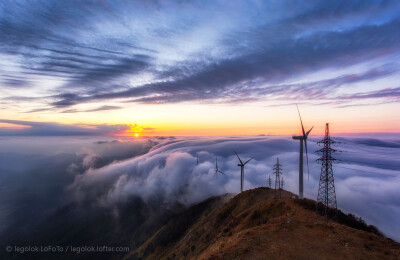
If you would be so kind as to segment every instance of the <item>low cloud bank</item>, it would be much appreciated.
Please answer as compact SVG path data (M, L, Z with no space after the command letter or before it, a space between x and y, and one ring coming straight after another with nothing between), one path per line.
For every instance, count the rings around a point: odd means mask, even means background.
M68 204L76 202L66 188L75 180L76 176L83 174L90 169L100 168L115 162L147 153L151 147L157 144L157 139L150 140L144 138L134 139L130 138L92 137L1 137L0 142L0 241L21 230L28 229L43 221L56 210Z
M187 205L199 202L210 196L226 193L238 193L240 185L240 171L234 151L238 152L243 159L254 158L245 168L245 189L266 186L269 174L273 180L272 167L278 157L283 166L284 172L285 188L297 194L298 188L298 142L287 138L255 137L251 138L183 138L171 140L154 146L149 153L121 162L114 163L100 169L90 169L77 177L69 188L77 200L95 200L104 205L111 205L132 195L141 197L144 201L164 205L177 202ZM390 237L400 240L400 222L396 219L400 212L400 200L397 187L400 183L400 177L397 170L400 166L398 140L387 140L352 138L338 138L337 148L343 150L335 155L339 160L334 169L338 205L340 209L361 216L369 223L375 225ZM319 148L316 143L317 139L310 139L309 146L310 176L305 170L305 197L316 199L321 165L315 162L319 155L312 153ZM214 173L216 155L218 159L219 168L225 175ZM197 154L199 158L199 165L196 164Z
M296 149L296 143L289 140L281 139L253 138L242 139L238 138L214 139L204 138L200 139L179 139L167 142L154 147L149 153L126 161L111 164L100 169L90 169L82 175L77 176L73 184L68 187L74 194L77 200L98 200L105 204L113 204L117 200L122 200L134 195L142 197L147 202L156 202L160 204L168 204L172 202L178 202L187 206L201 201L211 196L230 192L235 194L240 186L239 168L237 166L238 160L234 153L235 149L245 160L254 156L254 160L245 166L245 185L246 189L264 185L267 174L271 172L271 168L276 155ZM226 175L214 174L216 156L219 156L219 167ZM296 159L296 153L290 152L287 156ZM196 163L197 159L199 155L199 164Z
M234 151L237 151L243 160L255 158L245 166L245 190L266 185L269 174L273 180L272 169L277 157L283 166L285 189L298 193L298 149L299 143L288 137L262 137L190 138L162 138L141 139L133 141L92 138L76 140L75 145L63 147L64 155L57 154L60 150L56 144L59 138L46 142L48 155L34 156L36 150L27 148L29 156L18 157L26 167L22 170L21 166L8 166L8 172L20 172L19 178L2 175L3 183L12 184L29 191L33 187L38 186L42 197L37 197L36 202L50 205L46 199L52 191L52 184L62 188L51 206L60 205L67 202L77 202L82 205L94 205L106 208L128 201L130 197L140 197L147 203L160 207L168 207L178 203L188 206L214 195L240 192L240 170ZM385 139L336 138L340 143L336 147L342 151L335 156L341 160L334 166L334 170L338 207L343 210L360 216L370 224L375 225L388 236L400 241L400 222L397 218L400 214L400 199L398 192L400 177L398 171L400 164L398 139ZM315 162L319 155L312 153L320 147L316 144L317 138L310 138L309 143L310 176L305 170L305 197L316 198L321 167ZM38 161L43 163L42 156L49 156L57 167L50 173L37 175ZM7 206L16 207L18 200L24 200L25 193L10 193ZM218 167L225 175L214 173L216 156L218 159ZM18 150L18 142L14 140L1 140L15 146L14 150ZM19 210L9 211L9 216L22 213ZM197 154L200 161L197 165ZM59 158L59 162L53 158Z

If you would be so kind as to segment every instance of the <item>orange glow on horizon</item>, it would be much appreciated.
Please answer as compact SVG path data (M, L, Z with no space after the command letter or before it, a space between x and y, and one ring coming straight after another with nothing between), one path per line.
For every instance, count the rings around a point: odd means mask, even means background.
M301 130L300 126L295 124L289 125L283 125L285 126L280 125L265 127L237 127L215 128L210 128L191 126L179 127L167 126L161 127L151 131L147 131L140 127L136 126L127 131L114 135L117 136L130 136L132 137L147 136L221 136L284 136L301 135ZM330 123L330 131L332 135L360 134L375 133L400 133L395 127L388 129L365 125L361 131L359 127L353 127L350 125L335 123ZM315 125L309 136L319 136L324 135L325 127L325 122L323 122ZM311 127L305 126L306 131ZM139 133L138 129L142 130Z
M103 125L115 126L118 132L112 130L108 135L130 137L155 136L246 136L273 135L288 136L301 134L300 122L296 106L268 107L266 102L254 102L256 103L230 105L226 104L187 104L139 105L131 106L117 110L112 110L104 112L92 112L90 117L85 113L52 113L35 116L29 114L10 116L21 121L59 123L65 125L69 124L84 127ZM323 135L326 121L330 123L330 130L332 134L380 133L400 133L400 125L398 104L378 105L380 106L365 106L346 108L338 108L327 106L303 105L299 107L306 132L313 126L315 126L310 135ZM88 109L85 107L79 107L76 109Z
M1 123L0 121L0 128L13 129L22 129L29 128L32 126L23 125L8 123Z
M89 119L85 113L70 114L66 113L51 114L38 118L28 115L20 120L30 122L58 123L64 125L74 125L80 127L95 128L99 125L115 126L118 132L112 130L107 135L126 137L165 136L250 136L271 135L282 136L301 135L300 121L295 106L283 107L265 107L263 103L257 104L227 105L197 105L185 104L184 110L181 105L165 105L161 106L149 105L139 105L131 112L129 107L123 110L94 113ZM400 122L398 118L397 105L391 104L374 107L355 107L343 109L337 109L324 106L301 106L300 110L306 132L313 126L315 126L309 136L315 136L323 135L326 121L330 123L330 130L332 135L377 133L400 133ZM8 130L32 127L2 123L0 128ZM390 115L387 111L393 111Z

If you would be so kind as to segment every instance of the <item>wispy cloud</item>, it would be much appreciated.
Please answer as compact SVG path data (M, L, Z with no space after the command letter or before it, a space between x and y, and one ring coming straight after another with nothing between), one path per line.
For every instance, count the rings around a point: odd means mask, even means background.
M20 135L25 136L93 136L110 135L121 134L132 128L128 125L121 124L111 125L104 124L100 125L92 125L82 124L80 125L64 124L49 122L35 122L31 121L9 120L0 119L0 122L5 123L13 124L23 126L28 126L21 128L0 128L0 135L12 136L16 136Z
M101 106L96 108L83 110L74 109L70 109L64 110L60 113L69 113L86 112L95 112L100 111L115 110L123 108L120 106L112 106L104 105L106 106ZM38 111L41 111L48 110L52 108L46 108L44 109ZM30 112L32 112L31 110Z
M95 1L58 3L44 2L35 5L5 1L1 5L0 31L2 31L0 53L13 60L13 68L0 73L0 84L13 88L39 89L36 101L55 108L63 108L85 103L104 101L139 103L174 103L188 101L220 103L249 102L256 100L293 99L305 98L317 100L336 93L345 86L393 77L399 70L399 65L389 56L400 53L398 45L400 34L398 28L400 24L399 3L395 1L320 2L301 4L240 1L234 4L227 2L204 3L106 2L99 4ZM311 81L306 78L310 73L325 69L338 70L375 59L384 60L374 67L367 67L351 73L338 72L336 76ZM367 97L354 94L343 100L347 103ZM368 99L390 99L390 95L369 94ZM47 80L54 82L44 87L39 83ZM287 83L295 80L302 83ZM391 63L390 67L380 66Z

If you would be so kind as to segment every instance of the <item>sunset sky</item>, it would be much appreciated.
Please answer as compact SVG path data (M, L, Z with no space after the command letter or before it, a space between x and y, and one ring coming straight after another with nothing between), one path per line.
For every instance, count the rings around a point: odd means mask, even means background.
M299 105L305 128L315 127L311 134L322 134L325 122L330 122L333 133L400 133L400 1L394 1L260 1L95 1L0 1L0 135L151 135L287 135L300 133L299 120L295 104Z

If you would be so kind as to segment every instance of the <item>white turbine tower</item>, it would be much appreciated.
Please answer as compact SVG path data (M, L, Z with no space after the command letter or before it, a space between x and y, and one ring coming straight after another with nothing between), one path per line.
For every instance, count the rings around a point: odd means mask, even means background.
M313 127L307 132L305 132L302 121L300 113L298 108L297 105L296 105L298 112L300 118L302 131L303 135L299 136L293 136L292 138L300 141L299 168L299 198L302 199L303 199L303 141L304 143L305 148L306 152L307 164L308 176L309 174L309 167L308 158L307 143L307 139L309 134L313 128Z
M240 162L241 163L237 165L241 167L241 192L243 191L244 179L244 167L247 163L253 159L254 158L251 158L244 163L242 161L237 153L235 151L235 153L238 158Z
M216 164L215 165L216 167L214 171L215 171L215 176L218 172L219 173L223 174L226 175L218 169L217 156L216 157Z

